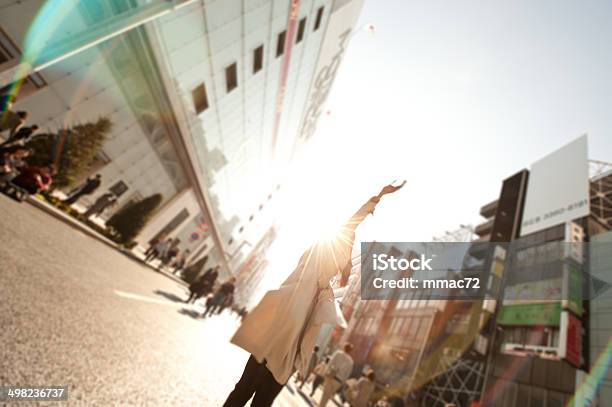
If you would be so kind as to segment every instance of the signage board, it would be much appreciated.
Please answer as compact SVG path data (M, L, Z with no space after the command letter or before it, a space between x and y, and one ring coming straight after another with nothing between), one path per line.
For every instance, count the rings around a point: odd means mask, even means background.
M497 320L498 324L509 326L559 326L560 322L561 307L559 302L554 303L536 304L506 305L501 307Z
M581 270L576 265L564 264L564 292L562 304L563 308L571 311L576 315L581 316L583 312L583 278Z
M562 278L553 278L555 279L537 280L505 287L503 305L509 305L519 303L543 303L551 301L561 301L562 297Z
M580 367L582 363L583 333L582 321L571 313L563 310L561 317L560 331L559 348L559 355L569 363L576 367Z
M589 215L589 176L587 136L584 135L538 161L531 166L521 227L521 236L523 236Z

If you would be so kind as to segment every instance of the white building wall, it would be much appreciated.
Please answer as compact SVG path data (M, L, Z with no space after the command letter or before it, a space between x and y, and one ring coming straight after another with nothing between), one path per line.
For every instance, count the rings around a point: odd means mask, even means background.
M180 193L171 200L163 207L159 210L154 219L149 222L138 237L138 242L140 246L146 248L150 240L182 211L187 210L189 214L167 237L173 237L187 224L192 221L194 217L200 215L200 207L192 190L188 189Z
M24 98L19 98L13 109L29 111L29 124L38 124L44 132L56 132L60 129L81 123L92 122L101 117L107 117L113 122L113 128L102 150L111 161L98 172L102 175L102 184L95 194L80 200L86 206L118 181L123 181L128 187L128 191L120 197L119 205L135 197L143 198L155 193L163 193L164 202L173 197L177 191L136 119L121 90L117 79L107 65L108 55L98 47L94 47L73 56L38 73L47 81L47 86ZM80 13L79 7L60 8L52 14L42 7L45 2L41 0L31 0L23 2L16 2L2 9L0 16L0 26L24 52L27 30L33 34L29 37L39 41L59 41L85 29L87 25ZM36 20L35 16L46 24L30 26Z
M276 113L281 71L287 52L281 57L276 57L278 34L288 29L290 1L273 0L244 1L240 0L218 0L195 4L159 20L157 24L160 46L168 55L166 66L174 78L185 110L191 114L191 136L200 150L201 164L207 171L211 182L208 186L210 193L218 197L222 215L226 220L238 215L240 222L236 227L267 230L264 226L248 220L252 215L258 219L259 204L265 204L267 195L274 192L280 175L272 173L272 140ZM293 40L289 75L285 92L277 141L285 160L290 157L308 90L309 85L325 29L325 19L331 8L331 1L305 0L300 7L300 18L306 16L307 22L303 40L298 44ZM195 114L191 92L202 83L206 85L209 108L199 115ZM221 168L207 169L206 150L219 149L227 163ZM236 62L238 71L238 87L228 93L226 86L226 67ZM263 44L264 48L263 70L253 74L253 50ZM320 5L325 6L324 17L318 30L313 30L317 10ZM226 240L237 234L235 230L221 229Z
M214 200L213 211L224 220L220 225L223 240L256 239L268 229L274 217L265 210L270 207L268 196L275 194L281 174L275 172L274 160L285 164L291 157L325 34L327 21L334 2L330 0L302 0L296 25L296 36L300 19L307 18L303 40L297 45L293 36L290 64L282 106L277 106L282 68L287 62L287 48L282 56L276 57L278 34L288 29L291 2L287 0L204 0L179 9L144 26L153 45L163 57L158 62L172 80L182 105L174 107L186 113L190 137L196 149L208 191ZM103 151L112 161L101 170L104 182L97 195L118 180L125 182L130 189L122 199L162 192L166 205L140 238L145 241L172 218L171 213L180 210L183 198L170 201L177 191L122 93L122 89L132 89L136 84L115 75L105 61L115 51L103 48L111 42L78 54L43 71L42 75L49 83L48 87L19 102L17 108L31 111L35 120L49 131L80 121L94 120L101 115L109 116L116 126ZM19 43L23 42L26 28L40 11L44 0L29 0L1 10L0 23ZM56 17L60 22L54 39L67 38L84 29L86 24L80 13L83 7L75 7ZM209 108L197 115L193 106L192 91L203 82L206 86ZM226 86L226 68L233 63L237 63L238 87L228 93ZM253 73L253 50L263 44L264 48L263 70ZM87 11L108 18L114 11L107 6L90 4ZM276 156L272 155L276 111L282 111L276 141ZM320 27L313 30L317 12L322 5L324 12ZM138 5L148 5L149 1L139 0Z

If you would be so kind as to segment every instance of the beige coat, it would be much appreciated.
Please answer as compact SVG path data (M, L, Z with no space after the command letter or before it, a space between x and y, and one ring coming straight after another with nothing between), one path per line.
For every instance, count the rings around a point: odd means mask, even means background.
M330 280L351 261L351 253L355 235L355 229L368 214L372 213L378 200L371 199L357 211L342 228L334 240L315 244L303 254L296 268L279 289L268 291L261 301L247 316L231 341L252 354L261 363L264 359L277 382L285 384L297 368L303 375L306 369L321 327L325 323L345 325L345 321L333 296Z

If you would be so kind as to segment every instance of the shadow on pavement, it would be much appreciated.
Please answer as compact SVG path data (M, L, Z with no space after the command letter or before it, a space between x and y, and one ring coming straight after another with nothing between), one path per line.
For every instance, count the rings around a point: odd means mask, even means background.
M174 302L185 302L185 298L180 297L172 293L167 292L162 290L155 290L154 293L155 294L162 297Z
M284 387L293 395L298 394L308 405L313 406L313 407L317 405L315 401L315 403L313 403L313 399L308 396L300 389L296 386L290 385L288 384Z
M179 314L191 317L192 318L197 320L201 320L203 319L200 312L195 311L190 309L184 308L182 308L176 312L180 313Z

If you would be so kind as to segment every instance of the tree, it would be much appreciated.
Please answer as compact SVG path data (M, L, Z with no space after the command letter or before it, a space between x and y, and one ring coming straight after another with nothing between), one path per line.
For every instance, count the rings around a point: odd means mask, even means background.
M92 123L80 124L61 131L57 134L48 133L36 137L26 146L34 150L34 154L28 159L28 164L41 166L53 164L57 149L61 148L58 172L54 177L54 185L58 187L64 187L72 185L77 178L89 170L112 128L112 122L107 118L103 117ZM68 135L62 143L62 136L63 132ZM59 146L63 143L63 147Z
M122 244L129 244L140 232L148 222L156 209L162 202L162 194L155 194L137 202L131 202L125 205L116 212L106 223L106 225L113 228L118 234L118 242Z

